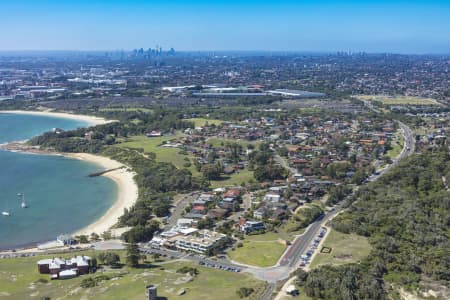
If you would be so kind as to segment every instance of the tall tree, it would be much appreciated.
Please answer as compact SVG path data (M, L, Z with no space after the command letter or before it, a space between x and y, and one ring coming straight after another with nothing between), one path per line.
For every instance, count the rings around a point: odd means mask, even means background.
M141 257L138 246L135 242L129 242L127 246L127 251L126 262L128 266L132 267L136 267L139 265L139 261Z

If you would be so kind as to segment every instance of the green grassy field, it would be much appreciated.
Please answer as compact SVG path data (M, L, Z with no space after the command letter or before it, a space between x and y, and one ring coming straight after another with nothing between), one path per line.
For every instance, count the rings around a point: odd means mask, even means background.
M253 175L253 171L249 171L248 169L243 169L238 172L233 174L229 176L223 176L224 178L223 180L219 180L211 181L211 187L213 188L229 186L233 186L240 185L243 183L247 183L249 180L254 179Z
M343 234L332 229L324 242L322 246L332 248L332 252L327 254L319 252L314 258L310 266L311 269L316 268L321 265L329 264L332 265L339 265L357 262L368 256L371 250L371 247L366 237L359 236L355 234Z
M228 251L228 256L233 260L237 262L249 265L261 267L268 267L276 264L278 260L286 249L286 247L279 242L279 236L274 233L267 233L260 235L251 235L246 237L242 242L243 246L242 247L238 247L233 251Z
M181 149L177 148L172 148L160 147L164 142L171 141L183 136L181 133L174 135L150 138L143 136L133 136L120 141L121 142L115 146L133 149L144 149L145 152L150 152L156 154L156 160L162 162L166 162L174 164L178 168L183 169L186 162L186 157L191 162L191 166L187 168L194 176L198 177L202 175L195 168L193 163L193 157L189 155L180 154ZM224 176L224 180L211 181L211 187L213 188L225 186L230 186L241 185L242 183L246 183L253 178L253 172L245 169L229 176Z
M193 118L191 119L187 119L184 121L190 121L194 122L195 126L198 127L202 127L206 125L206 124L211 125L219 125L223 123L223 121L222 120L214 119L196 118Z
M242 140L238 140L219 138L209 138L206 142L214 147L220 147L223 145L221 144L233 143L237 143L241 145L244 149L245 150L249 144L252 144L256 146L260 144L260 142L259 141L249 142L251 141Z
M40 299L46 296L52 299L94 299L98 300L107 299L145 299L145 286L151 284L157 285L158 291L158 296L170 299L177 298L190 300L197 299L211 299L211 294L217 300L234 299L238 298L236 292L240 287L250 287L255 289L255 295L264 288L264 283L255 279L250 274L228 272L194 265L189 262L164 262L145 268L132 269L126 268L100 271L95 274L84 275L72 279L49 281L49 275L37 273L36 261L44 257L28 257L30 258L0 259L0 299ZM97 276L101 274L108 275L112 279L101 282L97 287L85 289L80 287L80 282L85 278ZM191 266L199 269L199 275L193 279L183 274L176 273L176 270L184 266ZM181 296L176 295L182 288L187 292ZM49 282L36 282L40 279L45 279Z
M401 152L403 148L404 143L404 139L403 135L399 133L397 138L391 142L391 149L385 154L388 156L392 159L396 158Z
M305 219L303 212L305 210L314 206L317 206L323 210L324 210L324 205L321 201L317 200L315 200L310 203L306 203L306 204L297 208L295 216L301 220ZM282 225L281 228L282 231L292 234L299 234L298 232L299 222L294 218L292 217L287 220L287 222ZM304 229L300 230L303 231Z
M144 149L145 152L153 152L156 156L156 160L161 162L165 162L172 163L178 168L183 169L186 162L185 158L188 158L192 165L186 169L189 169L194 176L200 176L199 172L195 168L192 163L192 156L180 154L181 149L177 148L172 148L160 147L161 143L173 140L182 136L183 134L179 133L175 135L149 138L145 136L136 136L130 137L115 146L122 147L134 149Z
M436 105L443 106L439 102L434 99L430 98L425 98L409 96L396 96L392 97L380 95L361 95L356 97L363 100L372 101L378 101L386 105Z

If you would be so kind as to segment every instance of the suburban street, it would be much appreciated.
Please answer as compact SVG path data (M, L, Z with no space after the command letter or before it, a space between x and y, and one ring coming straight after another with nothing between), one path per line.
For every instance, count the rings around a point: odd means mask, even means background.
M167 229L171 228L177 224L177 220L181 217L186 207L190 204L197 198L198 194L196 193L190 193L182 198L182 200L177 203L174 208L169 217L167 221L167 226L166 224L165 229Z

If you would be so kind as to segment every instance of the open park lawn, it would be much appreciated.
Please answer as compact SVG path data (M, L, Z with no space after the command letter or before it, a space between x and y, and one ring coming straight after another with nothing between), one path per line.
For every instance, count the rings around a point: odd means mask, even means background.
M189 121L194 122L195 126L198 127L202 127L206 125L219 125L223 123L223 121L221 120L213 119L197 118L193 118L191 119L185 119L185 121Z
M253 172L254 171L250 171L246 168L230 175L222 175L223 179L221 180L212 180L211 183L211 187L213 188L231 186L241 185L243 183L248 183L249 181L254 179Z
M242 241L243 247L236 247L234 251L230 250L227 255L233 260L240 263L260 267L267 267L275 265L287 247L279 242L279 236L274 233L266 233L259 235L249 235Z
M237 299L236 291L242 287L255 288L254 298L263 291L264 283L253 278L250 274L229 272L198 266L188 262L173 261L169 262L161 262L154 265L150 264L146 267L134 269L127 268L100 270L94 274L84 275L71 279L50 281L48 274L38 274L36 262L43 257L31 257L0 260L0 299L40 299L47 296L53 299L93 299L97 300L108 299L145 299L145 286L152 284L157 286L158 296L170 299L210 299L213 294L215 299ZM81 288L80 284L83 279L106 274L110 279L99 282L98 286L90 288ZM195 267L200 272L195 278L175 271L184 266ZM181 296L176 295L182 290L186 292ZM84 255L93 255L85 252Z
M376 101L380 102L385 105L436 105L443 106L439 102L434 99L430 98L426 98L409 96L394 96L392 97L380 95L362 95L356 97L365 100L372 101Z
M404 144L404 138L402 134L398 133L396 137L391 143L391 149L385 154L388 156L392 159L396 158L402 151Z
M255 146L256 147L262 142L258 141L250 141L239 139L230 139L222 138L210 137L212 138L208 138L206 142L214 147L220 147L226 145L227 143L229 144L236 143L242 146L244 150L248 147L249 143Z
M364 237L354 234L343 234L332 229L323 243L321 247L328 247L332 249L330 253L320 253L320 248L317 250L319 251L313 260L310 267L313 268L317 268L318 266L327 264L334 265L339 265L357 262L368 256L371 250L371 247L366 237Z
M121 143L115 146L120 147L135 149L142 149L148 153L150 152L156 154L156 161L162 162L173 163L177 168L182 169L187 162L191 162L191 166L187 168L195 176L199 175L192 163L192 157L188 155L180 154L181 149L177 148L163 147L160 146L165 142L170 141L182 136L180 133L175 135L171 135L159 137L154 137L150 138L145 136L136 136L130 137L125 140Z

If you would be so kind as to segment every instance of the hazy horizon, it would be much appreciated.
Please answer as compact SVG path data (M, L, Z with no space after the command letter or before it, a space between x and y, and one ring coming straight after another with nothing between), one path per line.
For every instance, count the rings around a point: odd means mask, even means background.
M438 53L426 52L422 53L406 52L381 52L353 51L344 50L326 51L327 50L319 51L297 50L247 50L211 50L205 49L191 50L175 49L177 53L208 54L216 53L220 54L282 54L286 55L293 54L316 55L322 55L342 53L347 53L351 55L361 54L363 53L369 55L381 55L385 54L392 55L430 56L450 56L450 50L447 52ZM55 54L87 54L92 53L104 55L106 53L118 53L122 52L129 53L136 49L142 48L145 50L152 47L138 47L140 48L128 49L94 49L90 50L80 49L42 49L38 50L32 49L6 50L0 50L1 55L10 54L18 55L22 54L26 55ZM164 51L169 50L169 48L162 47Z
M140 0L124 1L86 0L70 1L40 0L3 1L0 5L0 26L4 29L0 51L117 51L160 46L188 52L203 51L208 52L229 51L300 52L328 53L343 51L377 53L420 54L450 54L450 2L441 0L420 1L357 1L353 0L297 1L258 1L254 0L206 1L202 0L188 1L175 0L168 3Z

